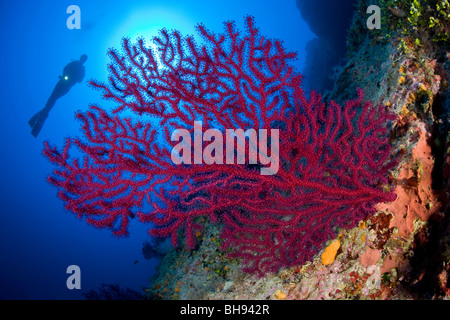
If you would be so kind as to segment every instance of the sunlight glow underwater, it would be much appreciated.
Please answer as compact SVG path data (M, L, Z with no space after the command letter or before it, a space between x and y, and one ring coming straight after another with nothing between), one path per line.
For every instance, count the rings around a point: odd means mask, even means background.
M140 38L144 38L147 46L154 48L154 45L152 41L153 37L159 35L159 31L164 28L168 30L175 29L179 30L183 35L194 34L196 22L189 20L186 16L166 8L147 8L149 9L136 8L131 14L126 15L122 23L118 23L117 28L111 35L106 45L110 48L114 47L117 49L122 48L122 37L129 37L133 44ZM105 55L105 65L110 62L108 57Z

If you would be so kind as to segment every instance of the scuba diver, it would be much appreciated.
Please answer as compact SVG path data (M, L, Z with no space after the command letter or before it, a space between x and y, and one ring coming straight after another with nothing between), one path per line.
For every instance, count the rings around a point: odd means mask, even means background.
M63 96L77 83L81 83L84 77L85 73L85 68L83 65L87 59L87 55L83 54L78 61L76 60L69 63L64 67L62 76L59 76L59 80L55 87L44 108L38 112L30 119L28 123L32 129L32 136L37 137L44 123L47 118L50 111L54 105L57 99L61 98Z

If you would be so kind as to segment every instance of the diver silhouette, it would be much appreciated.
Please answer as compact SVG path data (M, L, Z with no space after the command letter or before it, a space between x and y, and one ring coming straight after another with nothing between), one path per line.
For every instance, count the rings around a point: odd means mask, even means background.
M67 94L72 87L77 83L81 83L84 77L85 73L85 68L83 64L87 59L87 55L83 54L78 61L76 60L69 63L64 67L62 76L59 76L59 80L55 87L44 108L35 114L28 122L32 130L31 132L34 137L37 137L39 133L42 128L44 123L48 116L50 111L55 104L56 100Z

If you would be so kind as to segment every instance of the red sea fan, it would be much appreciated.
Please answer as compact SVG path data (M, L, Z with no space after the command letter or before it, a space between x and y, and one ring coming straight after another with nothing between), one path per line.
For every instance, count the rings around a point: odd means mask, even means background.
M183 38L179 32L162 30L160 36L153 39L154 47L146 46L142 38L134 45L127 39L123 39L123 54L112 49L109 83L91 81L91 85L102 92L104 98L112 101L118 106L110 113L95 105L87 112L78 114L85 138L68 139L62 151L45 143L44 153L57 167L49 179L58 189L67 209L96 227L110 229L118 236L127 235L129 221L136 217L142 222L151 223L150 235L171 238L174 245L178 244L181 229L188 247L195 248L195 234L202 230L197 217L208 217L223 228L224 249L229 249L231 256L242 258L246 271L262 273L305 262L313 256L324 242L335 235L336 228L353 226L373 212L375 203L392 200L396 196L387 191L389 170L396 164L390 155L391 147L388 140L388 122L394 118L384 109L363 101L362 90L357 91L358 97L341 106L334 103L324 104L319 94L312 92L307 98L301 87L301 78L288 63L297 54L286 52L281 42L267 39L260 34L251 17L246 18L246 33L240 34L232 22L226 22L224 34L213 34L201 25L197 27L203 41L197 44L191 36ZM184 155L192 160L189 164L174 164L170 155L175 145L170 136L178 128L195 134L194 121L201 121L204 129L215 129L222 133L229 129L279 129L279 162L276 174L261 175L264 165L252 163L249 156L240 164L198 163L198 148ZM204 150L209 141L194 142L194 146ZM134 119L122 117L126 109L135 115ZM82 153L81 158L71 156L73 147ZM215 159L226 156L215 151Z

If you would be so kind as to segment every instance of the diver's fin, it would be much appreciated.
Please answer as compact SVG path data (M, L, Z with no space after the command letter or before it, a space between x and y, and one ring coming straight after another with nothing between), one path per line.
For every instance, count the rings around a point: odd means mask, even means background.
M32 130L31 134L35 137L37 137L44 124L47 117L47 115L40 113L35 121L33 127L32 125Z
M40 111L36 113L28 122L31 128L33 128L36 123L38 120L41 114L41 111Z

